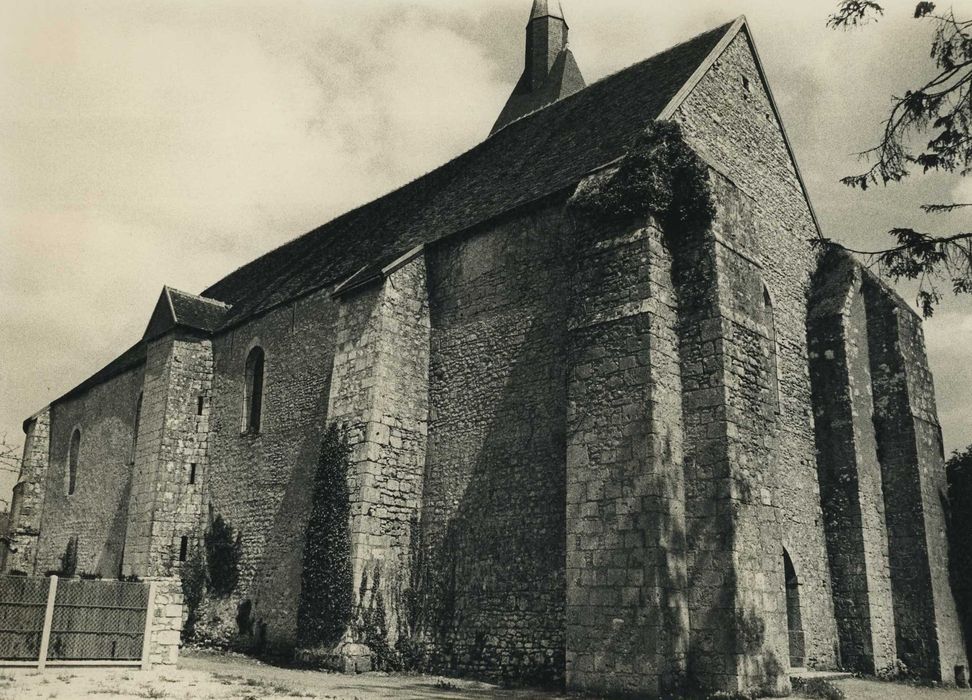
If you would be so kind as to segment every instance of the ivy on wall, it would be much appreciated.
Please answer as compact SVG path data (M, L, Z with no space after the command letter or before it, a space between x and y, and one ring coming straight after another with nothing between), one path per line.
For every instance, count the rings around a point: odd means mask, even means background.
M218 597L228 596L235 588L239 580L239 565L242 554L242 532L236 533L235 537L231 526L218 514L205 534L206 561L208 572L208 590Z
M207 592L218 598L225 598L231 594L239 582L240 564L242 553L242 532L234 533L233 527L218 514L204 533L202 547L195 543L189 546L186 561L182 563L179 572L187 617L181 634L184 641L194 640L196 636L196 626L201 620L202 607Z
M590 177L579 185L569 203L570 209L582 218L625 224L651 215L667 230L684 227L694 230L704 229L711 223L714 213L706 166L685 141L679 124L669 121L658 121L650 124L638 137L614 169Z
M64 551L60 558L60 568L49 570L45 572L45 576L55 575L65 578L74 577L77 571L78 555L78 537L72 536L68 540Z
M68 541L65 551L61 559L61 571L63 576L68 577L74 576L77 570L78 556L77 550L78 548L78 541L77 537L71 537Z
M182 631L182 641L191 641L195 636L195 627L199 620L200 609L204 596L208 580L206 561L201 548L195 545L191 547L187 560L183 564L180 570L181 584L187 616Z
M353 585L351 559L350 500L348 477L350 462L350 450L345 432L336 425L330 425L324 434L315 475L312 508L306 532L298 613L297 642L302 648L336 644L350 624L353 612Z
M355 639L368 646L372 654L372 669L382 671L401 670L398 656L389 644L387 616L381 580L381 566L376 565L369 585L367 570L363 573L358 598L358 612L355 619L353 634Z

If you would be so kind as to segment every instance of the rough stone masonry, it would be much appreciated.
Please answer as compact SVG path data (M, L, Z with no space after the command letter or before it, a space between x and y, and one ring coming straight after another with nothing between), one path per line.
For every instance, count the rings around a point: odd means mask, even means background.
M321 438L328 424L341 423L350 437L352 595L373 598L376 579L385 602L388 649L411 649L427 668L449 673L653 697L692 690L786 694L792 668L914 673L948 683L966 677L967 659L948 579L941 440L919 319L892 291L848 257L813 248L819 228L744 18L714 29L587 87L567 51L567 25L560 3L536 1L530 15L525 74L490 138L445 166L246 265L197 296L164 288L143 338L103 370L29 418L8 570L42 572L56 567L70 537L77 537L78 571L148 577L176 575L217 514L240 536L240 581L202 628L254 647L290 651L296 644L304 541ZM704 230L680 229L648 217L622 222L576 217L568 203L574 191L605 179L648 125L659 120L673 121L705 168L715 217ZM343 640L362 651L352 627Z

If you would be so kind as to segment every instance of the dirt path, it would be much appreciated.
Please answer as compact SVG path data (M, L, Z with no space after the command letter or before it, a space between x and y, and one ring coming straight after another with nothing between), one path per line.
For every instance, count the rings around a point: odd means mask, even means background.
M477 700L485 698L513 698L519 700L554 700L568 698L579 700L581 696L524 690L504 690L486 683L428 676L375 673L352 676L276 667L241 655L184 653L177 667L147 671L113 668L49 668L42 672L30 669L3 669L0 673L0 700L33 700L87 698L124 699L151 698L176 698L180 700L248 700L306 698L325 700L346 700L380 698L408 698L418 700Z
M429 676L375 673L352 676L276 667L241 655L201 653L183 653L177 668L147 671L113 668L50 668L42 672L30 669L0 669L0 700L68 700L78 698L132 699L143 698L171 698L179 700L245 700L315 698L322 700L345 700L381 698L407 698L411 700L483 700L489 698L508 698L519 700L594 700L589 696L542 691L504 689L485 683ZM972 690L922 688L854 679L836 682L849 700L972 700Z

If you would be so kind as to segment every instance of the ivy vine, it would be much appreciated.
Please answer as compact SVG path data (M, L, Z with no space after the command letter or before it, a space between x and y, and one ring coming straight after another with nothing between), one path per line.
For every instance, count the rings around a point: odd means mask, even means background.
M674 228L704 229L710 224L715 212L712 201L707 168L698 156L684 140L680 126L672 121L658 121L650 124L636 139L629 150L613 170L592 176L580 184L569 202L570 209L582 218L625 224L651 215L667 230Z
M353 612L353 584L351 562L350 503L348 476L350 465L350 452L346 433L336 425L330 425L323 436L314 482L312 508L306 532L298 612L297 640L299 645L306 648L337 643L350 624Z

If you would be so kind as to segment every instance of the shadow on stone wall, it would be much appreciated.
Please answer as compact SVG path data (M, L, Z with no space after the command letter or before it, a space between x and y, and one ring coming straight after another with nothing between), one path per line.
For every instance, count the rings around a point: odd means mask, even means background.
M418 566L418 588L416 636L424 647L429 668L518 684L555 683L562 681L564 665L565 543L565 461L566 450L565 309L546 306L547 299L526 288L512 307L461 329L454 318L445 327L436 304L432 305L433 348L430 393L439 420L431 419ZM443 374L455 370L450 361L475 364L482 370L479 383L468 400L477 402L477 416L489 417L481 432L467 424L462 435L452 434L451 415L460 400ZM449 356L455 349L456 333L468 331L479 343L465 348L476 356ZM451 334L449 347L442 347L441 333Z
M132 476L130 472L126 485L119 495L117 506L109 527L107 538L96 560L95 573L105 578L121 577L128 521L128 509L132 484Z
M948 501L943 510L950 515L948 522L948 551L950 566L950 579L963 631L967 657L972 659L972 446L963 453L956 453L949 461L947 466L948 488Z

